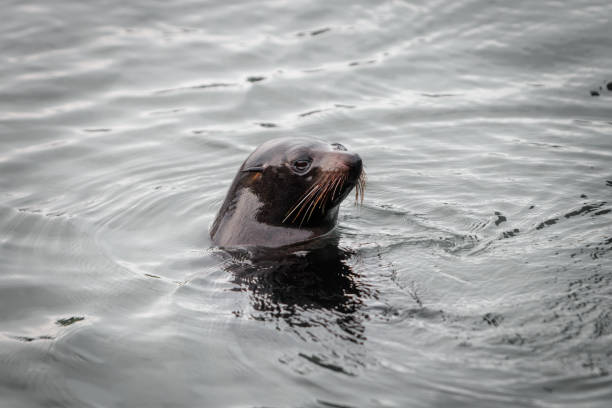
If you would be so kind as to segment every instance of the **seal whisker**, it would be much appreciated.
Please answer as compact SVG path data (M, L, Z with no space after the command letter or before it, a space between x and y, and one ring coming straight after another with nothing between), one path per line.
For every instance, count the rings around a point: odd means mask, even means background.
M367 177L365 171L366 170L362 170L361 174L360 174L355 187L355 191L356 193L355 197L356 205L358 202L363 205L363 201L365 193L366 181Z
M286 215L282 222L284 223L304 202L310 195L312 199L312 194L316 192L320 186L319 184L315 184L305 193L304 194L300 200ZM299 211L296 217L299 216ZM294 220L292 221L295 221L295 217Z
M309 210L312 206L317 195L316 194L312 196L307 200L307 201L302 204L298 212L293 219L292 222L295 222L302 212L304 210L305 210L303 214L302 213L302 218L299 225L301 227L303 223L304 222ZM321 190L317 189L317 192Z
M329 187L329 201L333 200L334 199L336 195L336 191L341 179L341 175L339 174L335 174L333 179Z
M298 212L293 219L292 222L295 222L305 208L299 227L301 227L304 222L309 220L312 215L314 208L315 208L323 190L324 190L330 176L326 175L326 176L321 178L317 184L316 184L318 188L314 191L315 195L310 195L307 200L302 203L300 208ZM308 214L308 220L305 218Z
M335 198L336 197L336 193L339 192L338 189L342 184L342 181L344 177L344 173L337 172L334 177L334 179L331 188L331 199Z
M329 184L331 175L327 174L323 181L323 186L320 190L319 188L316 198L312 200L312 201L305 213L302 222L308 213L308 219L305 221L308 222L317 206L321 201L321 203Z
M365 195L365 191L367 182L367 174L364 169L362 172L359 179L361 188L361 204L363 204L363 200Z
M307 199L300 207L298 211L293 218L292 222L296 222L298 218L302 215L302 221L300 222L300 226L301 226L308 211L317 196L318 192L320 188L316 190L315 194L314 194Z
M335 184L334 182L334 187L332 196L332 200L335 197L337 188L342 184L343 184L343 176L341 175L340 174L337 178Z
M328 196L331 190L332 185L335 181L335 175L331 174L327 179L327 183L326 183L324 192L323 192L319 203L319 207L321 210L323 214L325 210L325 206L328 200Z
M312 215L313 211L316 207L316 204L314 200L313 199L310 203L310 204L306 210L303 215L302 220L300 223L300 227L302 225L304 221L308 222L310 219ZM308 217L306 220L306 216L308 215Z
M307 213L309 215L305 222L309 221L318 204L320 209L321 207L321 212L324 213L323 207L325 203L325 197L329 189L330 184L333 179L333 174L325 174L323 181L323 187L317 192L317 196L312 202L304 214L305 218Z
M303 205L309 201L314 195L320 186L316 184L313 188L308 191L307 192L297 204L295 204L293 208L289 211L283 221L283 222L287 219L297 210L299 210L295 217L293 221L295 221L295 218L298 216L302 209Z
M334 174L331 179L326 194L325 201L333 200L334 198L334 187L338 181L338 175Z
M318 194L316 199L316 203L319 203L324 196L328 188L330 182L332 178L328 173L323 180L323 184L321 189Z

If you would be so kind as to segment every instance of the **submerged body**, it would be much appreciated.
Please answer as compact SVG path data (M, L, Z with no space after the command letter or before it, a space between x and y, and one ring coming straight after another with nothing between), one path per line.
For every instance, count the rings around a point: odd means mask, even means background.
M256 149L241 166L229 190L210 231L211 237L216 244L224 247L245 246L278 247L296 244L317 238L330 232L336 225L339 206L353 188L357 187L357 194L363 193L365 179L360 156L347 151L345 147L337 143L331 144L316 140L300 138L283 138L268 141Z

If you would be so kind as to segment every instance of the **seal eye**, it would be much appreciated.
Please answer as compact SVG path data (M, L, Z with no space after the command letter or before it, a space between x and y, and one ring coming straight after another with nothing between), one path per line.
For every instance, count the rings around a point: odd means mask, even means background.
M333 146L335 150L343 151L347 151L346 147L339 143L332 143L331 145Z
M310 168L311 162L310 160L297 160L292 163L293 168L296 172L300 173L304 173Z

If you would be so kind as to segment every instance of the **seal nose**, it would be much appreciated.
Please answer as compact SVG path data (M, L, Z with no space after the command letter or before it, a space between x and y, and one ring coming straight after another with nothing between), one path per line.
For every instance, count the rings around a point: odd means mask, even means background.
M345 162L350 168L349 178L352 180L356 180L361 174L363 165L361 157L357 153L346 154Z
M348 182L355 182L359 177L361 175L363 166L361 157L358 154L346 151L335 151L335 152L324 155L319 165L324 171L329 171L344 172L348 177Z

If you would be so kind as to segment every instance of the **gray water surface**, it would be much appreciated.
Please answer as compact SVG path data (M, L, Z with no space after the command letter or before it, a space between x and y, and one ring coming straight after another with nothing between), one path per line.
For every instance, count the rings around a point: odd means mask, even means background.
M609 1L396 1L130 2L3 1L0 34L0 407L396 407L467 406L609 407L612 394L612 5ZM272 275L247 259L229 257L211 243L207 232L241 161L260 143L279 136L314 137L345 144L363 157L369 181L362 207L347 200L340 211L338 248L323 261L306 257L273 267Z

